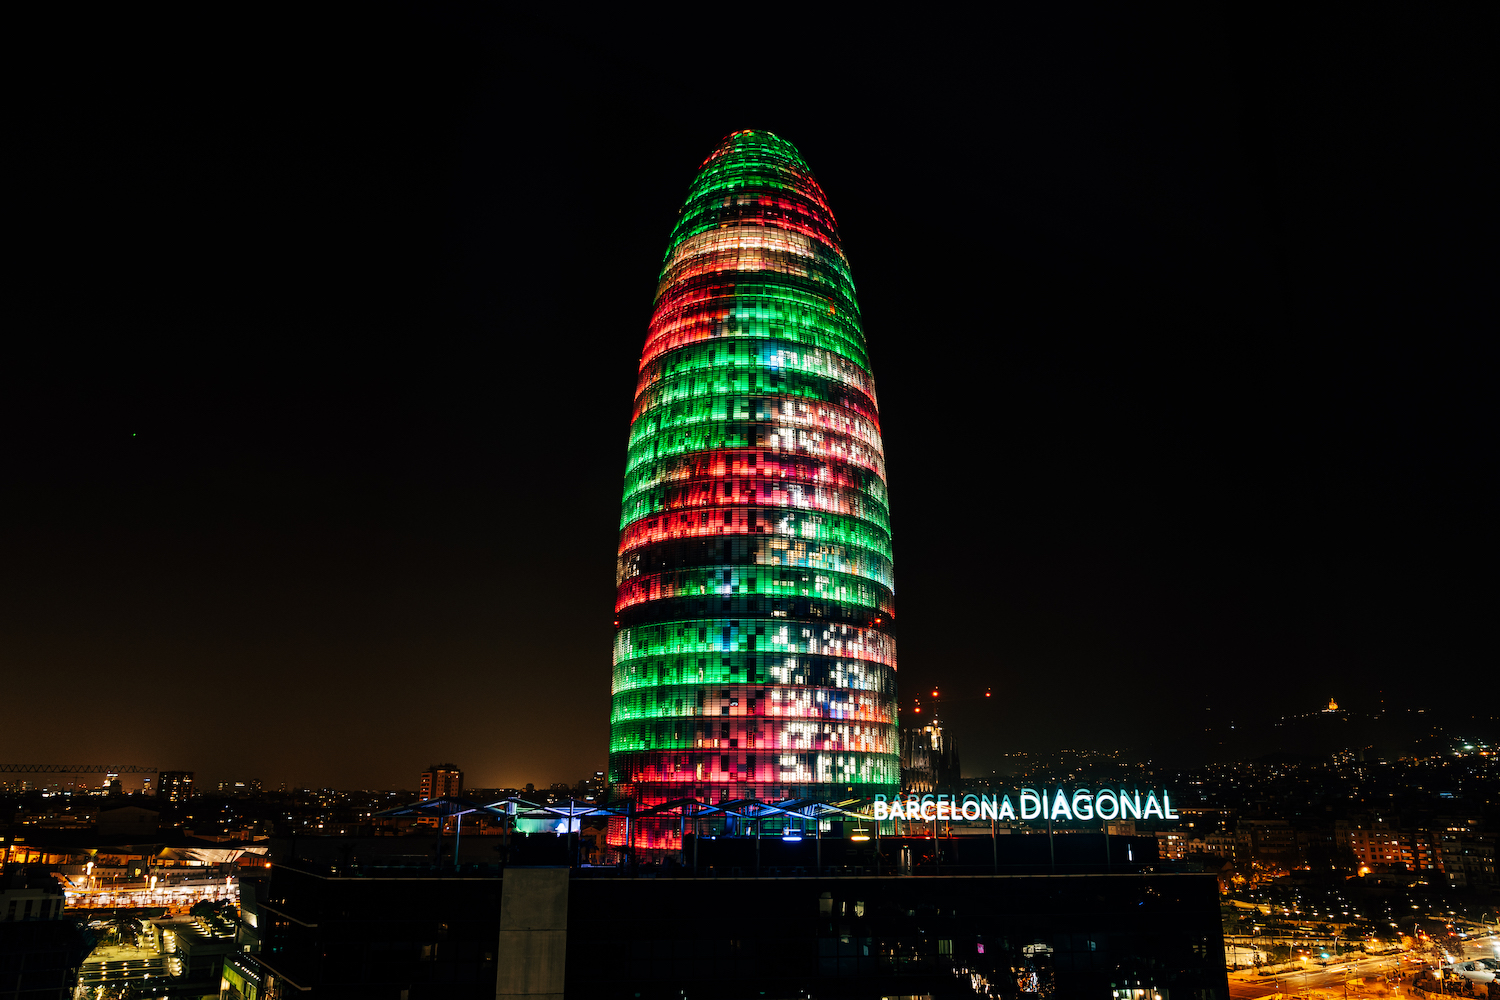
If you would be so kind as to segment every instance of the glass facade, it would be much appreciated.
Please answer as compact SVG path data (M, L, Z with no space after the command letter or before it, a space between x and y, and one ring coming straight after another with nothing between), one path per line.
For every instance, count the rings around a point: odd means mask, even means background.
M646 806L689 796L706 800L815 798L831 801L894 791L899 781L892 555L884 463L875 392L850 271L823 191L793 145L765 131L741 131L724 139L700 167L669 241L643 352L627 451L618 560L610 771L617 794ZM677 848L677 823L639 824L636 846Z

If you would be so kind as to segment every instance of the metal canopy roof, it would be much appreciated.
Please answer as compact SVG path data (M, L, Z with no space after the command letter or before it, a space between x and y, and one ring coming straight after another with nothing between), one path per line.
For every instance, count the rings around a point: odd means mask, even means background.
M869 821L873 816L847 808L863 800L848 800L832 803L809 799L795 799L770 802L752 798L731 800L714 803L688 797L648 806L639 806L632 801L600 804L571 799L553 803L539 803L513 796L487 803L456 797L439 797L376 813L381 818L429 813L445 817L482 813L498 817L514 817L530 819L606 817L643 817L674 815L698 817L718 815L757 820L778 816L792 816L804 819L820 819L835 815Z

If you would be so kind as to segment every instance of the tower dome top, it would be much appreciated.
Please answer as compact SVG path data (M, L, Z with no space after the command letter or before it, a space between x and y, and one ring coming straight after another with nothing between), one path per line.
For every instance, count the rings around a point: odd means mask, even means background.
M716 160L726 157L741 157L761 155L771 155L793 160L805 169L807 165L797 148L790 142L767 130L743 129L726 135L703 162L704 168Z

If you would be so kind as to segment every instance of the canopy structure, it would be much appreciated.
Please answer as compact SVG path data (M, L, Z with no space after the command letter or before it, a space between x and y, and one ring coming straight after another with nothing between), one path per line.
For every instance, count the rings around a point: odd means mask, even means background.
M715 816L746 820L761 820L782 816L814 821L836 816L874 822L871 812L848 808L863 800L849 800L833 803L810 799L796 799L771 802L750 798L713 802L687 797L650 805L640 805L628 799L605 804L572 799L544 804L513 796L487 803L456 797L441 797L422 801L376 813L378 817L429 815L444 819L480 813L499 819L533 819L638 818L672 816L706 818Z
M415 802L410 804L376 813L376 817L391 817L428 815L443 819L463 816L478 812L500 817L506 815L505 811L495 809L490 805L461 797L445 796Z
M686 797L645 806L631 800L599 803L570 799L554 802L534 802L514 795L487 803L456 797L439 797L376 813L380 817L428 815L444 820L455 817L455 857L461 840L463 816L479 813L507 823L507 831L516 829L520 821L555 823L551 831L570 836L580 831L581 821L589 818L622 819L627 832L621 847L632 853L637 847L633 834L639 821L661 823L675 816L680 835L685 835L690 822L696 834L702 820L721 819L726 825L716 836L760 838L764 821L778 818L795 819L811 824L811 830L782 828L789 835L799 836L810 831L815 839L820 839L820 820L836 817L874 823L872 814L853 808L864 804L860 799L828 802L812 799L792 799L772 802L749 798L712 802Z

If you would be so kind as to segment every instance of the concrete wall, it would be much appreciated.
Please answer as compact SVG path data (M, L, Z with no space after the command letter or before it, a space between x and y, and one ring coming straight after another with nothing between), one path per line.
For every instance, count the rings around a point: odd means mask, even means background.
M568 911L569 869L565 867L536 868L510 867L505 872L501 896L501 915L497 957L496 998L528 997L540 1000L563 1000Z

